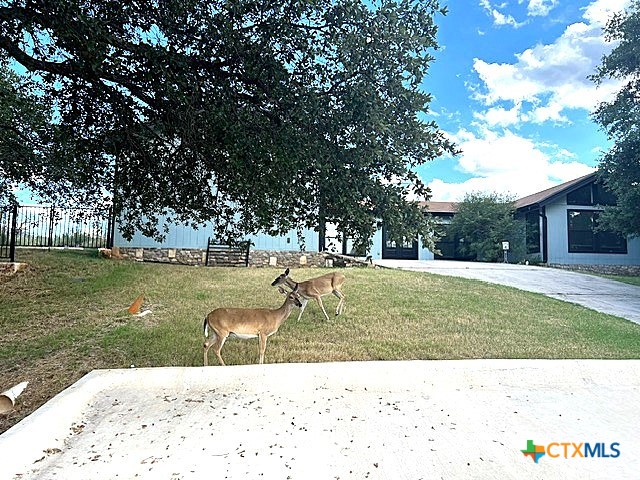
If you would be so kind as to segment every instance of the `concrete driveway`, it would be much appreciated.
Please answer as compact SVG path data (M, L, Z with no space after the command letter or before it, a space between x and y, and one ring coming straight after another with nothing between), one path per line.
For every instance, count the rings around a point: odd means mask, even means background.
M93 371L0 437L0 479L80 480L93 479L300 479L304 480L425 479L637 479L640 471L638 409L640 402L640 361L572 360L462 360L454 361L370 362L252 365L229 367L159 368ZM530 443L546 451L536 462L526 452Z
M640 324L640 287L591 275L544 267L495 263L468 262L441 260L422 261L402 260L374 260L375 264L384 267L461 277L514 287L519 289L543 294L550 297L578 304L597 311L621 317Z

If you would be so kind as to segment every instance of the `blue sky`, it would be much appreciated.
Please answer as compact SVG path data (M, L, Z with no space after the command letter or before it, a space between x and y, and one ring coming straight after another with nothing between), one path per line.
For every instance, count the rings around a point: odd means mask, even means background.
M614 81L597 87L587 78L614 45L605 41L602 29L611 14L628 6L630 0L513 0L505 1L483 0L442 0L449 10L448 16L438 18L438 42L441 48L435 54L436 59L423 83L424 89L434 95L429 114L464 153L456 157L439 159L418 168L418 173L432 190L432 200L459 201L469 192L500 192L519 198L594 171L603 150L610 148L607 138L591 118L591 113L599 102L608 100L621 86Z

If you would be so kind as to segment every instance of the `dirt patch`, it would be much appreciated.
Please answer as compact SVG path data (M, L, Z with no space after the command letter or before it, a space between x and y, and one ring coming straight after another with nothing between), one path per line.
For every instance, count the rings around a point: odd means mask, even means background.
M29 265L25 263L17 263L19 262L10 263L0 262L0 284L8 282L15 277L29 269Z
M49 400L93 369L104 362L98 355L91 355L84 357L70 356L68 351L61 351L30 364L26 363L17 364L3 373L0 391L4 390L24 381L29 381L28 386L17 399L14 410L0 416L0 433L4 432L33 412Z

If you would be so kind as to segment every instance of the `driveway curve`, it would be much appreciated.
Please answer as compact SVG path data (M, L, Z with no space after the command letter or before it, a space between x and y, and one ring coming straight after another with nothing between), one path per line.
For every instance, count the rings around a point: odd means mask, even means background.
M578 304L594 310L627 319L640 325L640 287L592 275L545 267L496 263L468 262L441 260L416 261L412 260L374 260L375 264L382 267L393 268L473 279L512 287L527 291L543 294L550 297Z

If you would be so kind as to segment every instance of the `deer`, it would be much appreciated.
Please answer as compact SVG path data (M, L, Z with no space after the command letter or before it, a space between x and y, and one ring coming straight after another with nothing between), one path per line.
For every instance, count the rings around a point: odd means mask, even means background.
M344 309L345 297L341 290L342 286L346 279L342 273L336 272L329 273L300 283L293 281L289 276L290 271L288 267L284 273L280 275L272 282L271 286L278 286L281 292L285 294L282 284L290 288L292 292L299 294L302 304L297 321L300 321L309 299L315 299L322 311L327 321L329 321L329 317L324 308L321 297L333 293L339 300L336 310L335 316L340 315Z
M212 346L221 366L226 365L221 355L221 349L230 334L242 339L259 338L259 364L263 364L267 341L268 337L276 333L279 328L290 315L294 307L302 307L298 294L290 292L281 307L276 309L259 308L255 309L243 308L218 308L212 311L205 317L203 326L205 339L204 346L204 366L208 366L208 351ZM210 329L213 333L210 338Z

